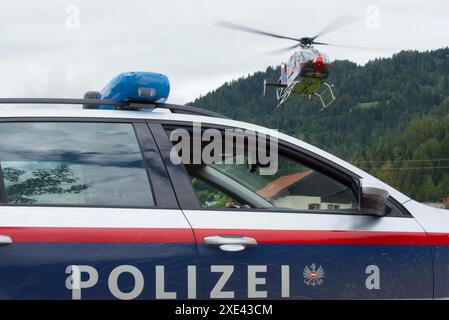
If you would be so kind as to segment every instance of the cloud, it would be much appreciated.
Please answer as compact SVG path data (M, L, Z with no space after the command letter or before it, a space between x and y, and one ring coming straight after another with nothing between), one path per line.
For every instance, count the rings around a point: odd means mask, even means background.
M367 8L378 9L378 28L370 28L365 20L324 36L323 41L353 45L383 47L384 51L362 51L328 47L322 49L334 59L349 59L362 64L378 56L388 56L403 49L432 49L447 46L447 22L449 18L449 3L435 0L423 2L415 0L373 0L369 4L354 0L340 1L301 2L294 0L281 0L274 2L265 2L253 0L239 1L170 0L162 1L86 1L44 0L43 1L2 1L0 13L0 24L2 31L0 35L0 95L4 97L24 96L71 97L82 97L85 91L101 89L107 81L119 73L132 70L158 71L167 74L171 80L172 90L169 102L185 103L233 78L260 70L288 59L288 54L274 57L262 53L288 45L289 41L275 39L228 30L214 26L217 20L227 20L283 34L300 37L314 34L340 14L357 14L367 17ZM73 22L79 22L78 29Z

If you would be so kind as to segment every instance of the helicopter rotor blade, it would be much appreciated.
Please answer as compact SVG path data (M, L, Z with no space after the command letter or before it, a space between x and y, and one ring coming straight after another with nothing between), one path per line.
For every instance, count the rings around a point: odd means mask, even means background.
M312 40L313 40L324 35L342 28L362 19L362 17L353 15L343 15L338 17L332 22L328 25L312 38Z
M284 36L272 33L267 32L249 27L241 25L226 21L220 21L215 24L218 26L230 29L232 29L262 35L278 38L283 39L291 40L299 42L301 40L296 38Z
M314 45L330 45L332 44L326 43L313 41L311 44Z
M301 43L300 43L290 46L279 49L278 49L264 53L267 54L272 55L276 55L284 53L292 50L295 49L301 45Z
M337 44L325 43L319 42L315 42L315 41L311 44L318 45L324 45L328 46L352 49L360 50L375 51L383 51L388 50L390 49L384 48L375 47L363 46L343 45Z
M329 33L345 27L363 18L362 16L350 15L346 14L338 17L313 37L294 38L264 31L257 29L237 24L227 21L218 21L215 25L222 27L266 36L298 42L297 44L269 52L266 54L278 54L287 52L303 45L321 45L355 49L367 50L371 51L386 50L388 49L384 49L371 47L356 46L333 44L315 41L317 38Z

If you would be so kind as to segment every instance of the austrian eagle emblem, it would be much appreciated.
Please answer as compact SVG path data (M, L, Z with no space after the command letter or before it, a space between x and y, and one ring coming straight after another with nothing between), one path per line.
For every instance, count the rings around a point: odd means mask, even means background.
M304 283L309 286L318 286L322 284L324 280L325 273L323 268L322 267L322 266L317 267L315 263L314 263L309 266L305 266L303 273L304 279Z

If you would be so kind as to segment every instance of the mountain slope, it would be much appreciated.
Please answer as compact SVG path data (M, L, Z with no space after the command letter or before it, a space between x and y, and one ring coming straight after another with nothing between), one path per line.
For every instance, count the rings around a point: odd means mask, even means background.
M353 162L383 180L388 182L405 193L420 201L438 202L449 195L449 97L439 106L431 111L425 116L411 120L402 132L376 146L354 156Z
M269 67L265 72L258 72L248 77L239 79L226 84L191 103L191 105L220 112L234 118L272 127L296 136L342 156L347 157L379 136L383 136L389 131L403 128L411 119L421 116L442 102L445 97L449 95L449 48L421 53L413 51L404 51L388 59L377 59L361 67L348 61L335 61L329 83L333 83L337 90L337 100L325 112L320 112L320 105L316 98L309 101L306 97L292 96L283 109L275 109L276 102L274 91L270 92L266 97L262 97L262 85L264 78L276 80L280 70ZM371 107L366 107L367 103L371 103Z
M282 109L275 109L276 102L274 90L265 97L261 96L263 79L278 80L279 68L268 67L265 72L257 72L252 75L228 83L189 104L225 114L233 118L275 128L318 146L348 160L370 161L377 160L394 160L397 155L390 154L381 147L387 145L393 148L392 143L405 143L398 138L409 125L411 121L419 119L438 107L449 94L449 48L424 52L404 51L389 58L376 59L363 66L359 66L349 61L335 61L328 83L335 84L337 99L326 111L321 112L318 100L314 98L310 99L293 95ZM445 193L449 193L449 189L437 193L438 195L421 197L422 200L434 199ZM384 150L386 159L382 159L373 150ZM434 125L429 122L419 124L424 127ZM379 171L371 168L375 174L380 175ZM407 190L413 196L417 191Z

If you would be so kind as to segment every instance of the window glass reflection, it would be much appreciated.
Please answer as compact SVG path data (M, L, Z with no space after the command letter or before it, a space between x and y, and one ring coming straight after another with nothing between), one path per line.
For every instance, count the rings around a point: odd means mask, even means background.
M125 206L139 207L152 206L153 202L148 179L132 124L110 123L58 123L1 123L0 128L0 163L7 203L18 204L43 204Z

